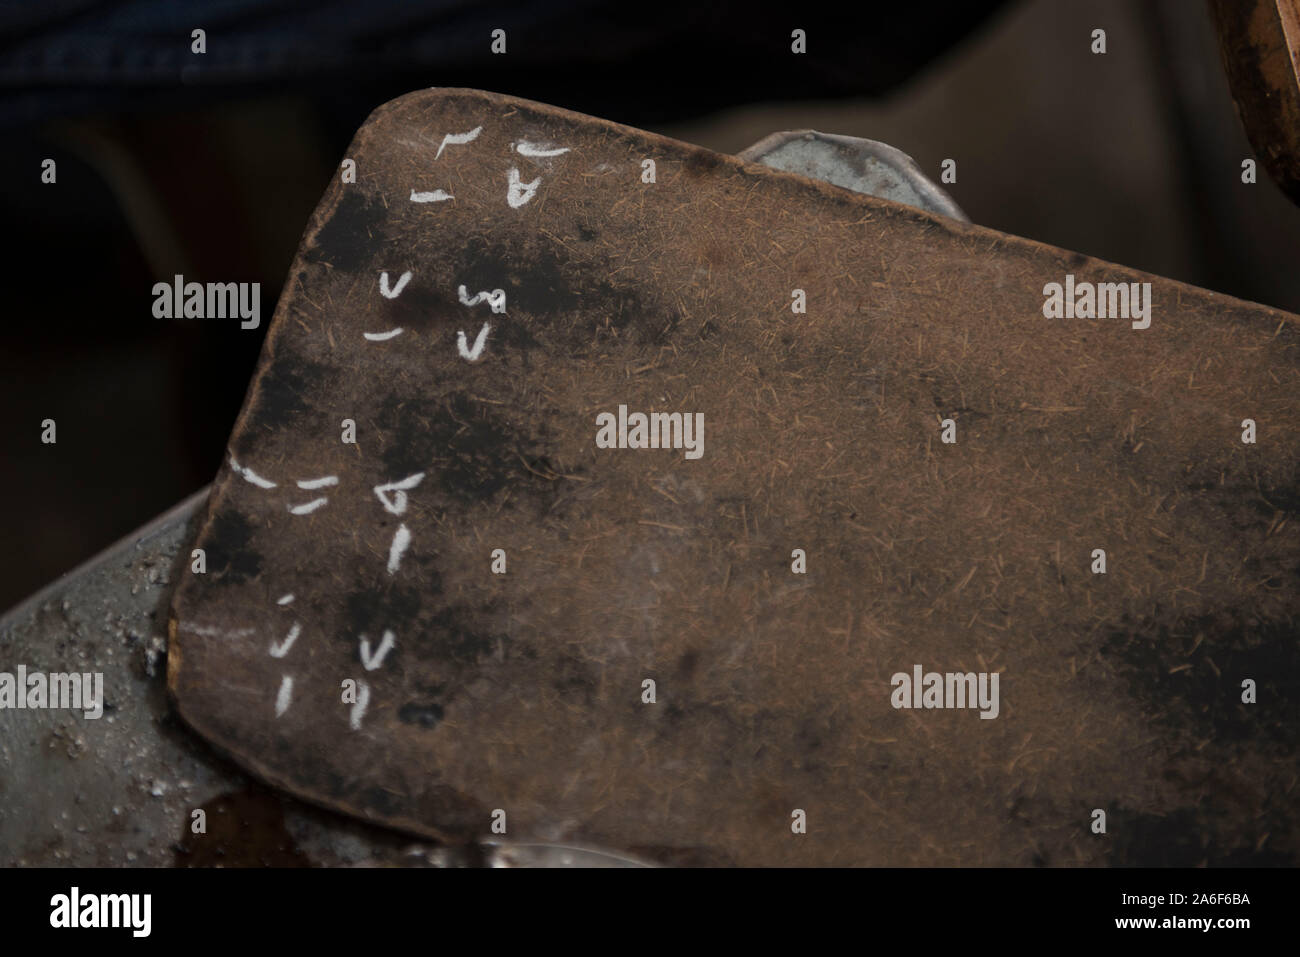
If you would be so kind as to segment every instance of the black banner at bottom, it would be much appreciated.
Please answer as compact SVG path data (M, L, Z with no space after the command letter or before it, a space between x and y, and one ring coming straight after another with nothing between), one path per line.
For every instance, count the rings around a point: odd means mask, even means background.
M459 943L465 934L496 945L511 937L555 945L557 933L595 947L644 939L664 945L718 937L732 946L751 938L769 947L789 939L806 945L808 935L845 931L861 941L904 934L927 945L978 940L1014 941L1124 939L1188 942L1193 937L1229 946L1256 933L1276 934L1294 925L1297 879L1295 870L870 870L468 869L394 868L386 869L292 870L185 869L167 870L0 870L0 926L8 943L46 934L80 944L199 941L217 946L285 940L295 945L373 943L401 934L435 947Z

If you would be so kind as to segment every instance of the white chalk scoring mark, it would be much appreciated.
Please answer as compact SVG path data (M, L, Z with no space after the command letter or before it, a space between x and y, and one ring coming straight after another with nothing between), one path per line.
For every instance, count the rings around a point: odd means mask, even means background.
M476 139L482 131L482 125L466 133L458 134L446 134L435 156L435 161L439 158L447 145L464 145Z
M378 647L372 655L369 641L364 635L360 636L360 657L364 668L368 671L375 671L381 666L389 651L393 648L395 641L395 636L392 631L386 630Z
M309 514L322 507L328 502L328 497L323 496L306 503L295 506L289 506L288 509L291 514L298 515L302 515Z
M399 569L402 558L410 543L411 537L410 531L405 524L401 524L395 534L390 547L387 570L391 576Z
M305 480L297 480L296 484L300 489L309 490L337 485L339 481L338 477L330 475L315 479Z
M293 682L292 676L284 675L277 694L275 708L277 718L283 715L289 708L291 701Z
M389 283L389 275L387 271L381 273L379 285L381 294L385 297L391 299L396 298L402 291L411 278L412 273L409 271L404 272L397 281L396 285L390 288Z
M364 338L370 341L384 341L392 339L401 334L404 330L401 326L381 333L375 333L367 332L363 333Z
M515 147L516 151L521 155L531 157L553 157L569 152L571 148L550 148L527 141L519 141Z
M453 196L440 189L429 192L419 192L412 190L410 196L410 201L417 203L441 202L455 199Z
M294 601L295 597L294 593L288 593L277 599L277 604L282 606L290 604Z
M417 486L425 476L425 472L419 472L393 483L375 486L373 490L387 511L395 515L400 515L404 513L407 507L407 497L404 491ZM387 494L389 492L397 492L390 500Z
M182 624L180 627L187 632L203 636L216 637L242 637L253 634L255 630L250 628L227 629L216 626L198 626L190 624Z
M271 656L278 659L285 657L298 637L301 631L301 625L295 622L282 642L272 642L269 648L269 652Z
M508 205L512 208L518 208L530 201L541 182L540 177L529 183L522 183L518 168L510 168L508 176L508 192L507 197Z
M277 483L266 479L256 474L252 469L239 465L232 455L229 460L232 469L238 473L249 482L261 488L268 489L277 487Z
M370 689L367 682L358 679L357 684L357 697L350 711L350 727L354 730L360 730L362 721L367 709L370 698Z
M460 303L467 306L473 306L486 301L493 313L500 314L506 312L506 292L501 289L495 289L491 291L481 291L470 298L466 285L459 285L458 292Z
M484 323L471 349L468 345L467 338L464 331L458 331L457 343L459 355L471 362L478 360L484 349L490 328L490 323Z

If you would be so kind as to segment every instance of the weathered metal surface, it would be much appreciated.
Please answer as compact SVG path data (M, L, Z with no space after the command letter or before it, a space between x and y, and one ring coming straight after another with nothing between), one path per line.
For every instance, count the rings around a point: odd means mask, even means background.
M1219 37L1220 49L1238 112L1260 162L1292 201L1300 204L1300 3L1295 0L1211 0L1211 7Z
M332 184L309 225L242 412L198 538L209 565L179 583L170 620L169 682L183 719L257 775L312 801L414 832L453 840L486 839L504 810L510 841L587 844L671 863L807 864L1254 863L1295 860L1297 597L1297 317L550 107L476 91L426 90L377 109L349 148L358 181ZM1044 286L1070 275L1091 282L1151 282L1151 327L1135 330L1128 319L1044 319ZM890 676L924 670L1001 673L1000 712L894 709ZM627 410L704 413L704 452L596 448L597 415ZM345 681L366 687L365 707L341 699ZM1240 703L1244 678L1258 682L1258 705ZM1092 549L1108 550L1108 573L1091 573ZM1242 419L1258 422L1259 443L1241 443ZM1108 812L1108 834L1090 833L1094 808ZM794 548L807 550L807 575L791 574ZM957 444L939 441L943 418L956 420ZM791 314L793 289L807 292L808 314ZM494 548L509 556L506 575L492 574ZM342 420L356 422L356 445L340 441ZM807 812L807 834L792 833L793 810ZM410 542L390 573L400 527ZM643 703L644 680L657 681L656 703Z
M772 133L737 155L742 159L826 182L838 186L969 222L969 218L946 192L925 175L909 155L887 144L873 140L807 130Z
M98 672L103 675L104 711L99 719L87 719L82 711L62 709L0 709L0 866L58 867L300 865L462 866L501 852L437 847L314 808L261 787L178 724L169 706L165 686L165 627L171 584L197 528L198 511L207 495L206 488L0 617L0 668L11 672L19 665L45 672ZM190 829L195 808L206 811L208 830L200 836ZM526 861L548 862L541 853Z
M87 564L72 571L0 618L0 671L13 673L20 665L37 672L103 673L103 714L87 720L83 709L0 709L0 866L164 866L170 863L190 809L232 788L244 776L227 764L208 765L200 756L210 749L170 721L164 684L166 603L177 551L197 527L189 522L206 494L201 492Z

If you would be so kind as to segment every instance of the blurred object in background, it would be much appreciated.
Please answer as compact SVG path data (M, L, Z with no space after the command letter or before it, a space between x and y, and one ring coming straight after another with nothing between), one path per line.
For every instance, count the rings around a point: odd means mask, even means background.
M1212 0L1211 4L1225 68L1241 118L1264 168L1293 201L1300 204L1300 0Z
M275 0L225 0L221 3L66 0L12 5L0 12L0 82L8 94L0 112L0 124L41 123L63 116L193 107L243 96L290 92L322 105L330 123L349 137L374 106L416 88L439 86L526 90L526 96L637 126L707 113L725 106L770 100L882 93L893 88L969 33L1005 0L933 0L926 4L829 4L792 7L782 3L711 4L663 0L645 4L592 0L474 3L463 0L333 0L324 3ZM791 55L791 33L797 27L810 38L807 56ZM191 35L204 30L205 53L193 54ZM504 30L505 53L491 51L494 30Z

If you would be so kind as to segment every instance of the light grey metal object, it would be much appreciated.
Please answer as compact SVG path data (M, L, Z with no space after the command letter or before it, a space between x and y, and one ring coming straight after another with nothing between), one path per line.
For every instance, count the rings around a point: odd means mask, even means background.
M189 522L206 494L206 488L12 609L0 622L0 670L14 673L20 664L35 672L103 672L104 712L100 719L86 719L81 711L0 709L0 865L66 866L171 865L172 849L191 807L202 807L202 798L238 787L235 776L205 761L187 735L165 732L165 599L175 557L190 531Z
M808 130L773 133L738 154L739 158L776 169L819 180L857 192L905 204L966 222L971 221L950 196L924 174L910 156L895 148L879 141Z

